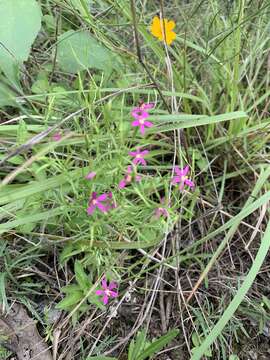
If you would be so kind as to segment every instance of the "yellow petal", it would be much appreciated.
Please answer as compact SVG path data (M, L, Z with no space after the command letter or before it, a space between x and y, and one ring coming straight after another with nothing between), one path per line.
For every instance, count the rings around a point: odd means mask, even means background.
M150 30L153 36L158 37L160 36L161 32L160 21L158 17L156 16L155 16L152 22Z
M175 34L172 30L170 33L169 31L166 35L166 43L169 45L174 41L176 37L176 32Z
M153 19L153 23L152 21L153 25L158 26L160 26L160 20L158 16L155 16Z
M168 22L166 28L168 31L173 30L175 26L175 22L172 20Z

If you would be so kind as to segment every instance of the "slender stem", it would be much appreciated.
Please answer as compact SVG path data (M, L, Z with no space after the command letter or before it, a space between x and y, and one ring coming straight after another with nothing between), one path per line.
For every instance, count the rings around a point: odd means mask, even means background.
M136 15L136 11L135 7L134 0L131 0L131 10L133 23L136 48L138 59L141 64L145 70L147 74L153 83L161 98L165 106L169 113L171 113L171 110L166 101L155 79L152 75L147 66L144 62L142 56L140 47L138 31L137 26Z

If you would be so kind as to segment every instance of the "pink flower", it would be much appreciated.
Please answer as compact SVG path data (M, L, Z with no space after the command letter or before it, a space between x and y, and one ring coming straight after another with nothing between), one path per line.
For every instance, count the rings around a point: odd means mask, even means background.
M106 210L108 211L112 209L115 209L117 206L116 202L113 201L113 196L111 191L108 195L108 200L106 202Z
M182 191L185 185L185 184L191 188L195 186L194 182L193 182L185 175L187 175L189 171L189 167L188 165L183 168L184 169L179 169L178 165L177 167L176 165L174 170L177 175L174 176L172 180L172 184L174 185L178 183L180 183L179 189Z
M147 110L151 109L155 106L153 105L155 104L151 103L146 104L142 103L139 107L135 107L132 111L131 114L136 120L148 118L149 116L148 112L144 110Z
M96 175L96 172L90 172L84 177L88 180L89 180L93 179Z
M102 295L103 297L103 299L102 300L104 305L108 304L108 301L110 297L112 297L114 298L118 296L118 292L112 290L115 289L118 287L117 283L113 282L110 282L108 286L107 283L107 281L104 277L102 280L102 286L103 290L96 290L96 295Z
M161 218L159 217L163 216L167 218L169 215L169 214L166 208L165 208L161 206L162 207L158 207L155 211L155 214L156 218ZM164 196L161 200L161 205L164 205L165 204L165 200Z
M61 140L62 136L60 132L55 133L52 137L52 138L54 141L58 141Z
M155 214L156 218L161 218L159 217L163 216L167 218L169 215L168 211L167 210L167 209L160 207L155 210Z
M135 176L131 173L133 172L132 166L128 165L130 166L127 167L126 174L122 180L120 182L118 186L119 189L123 189L126 186L131 183L134 177ZM141 177L140 175L136 175L134 180L138 182L141 181Z
M135 107L132 111L131 114L134 118L136 120L132 122L132 126L134 127L138 126L140 129L141 134L144 135L145 131L145 127L152 127L153 125L153 123L149 121L147 121L145 120L149 117L149 113L146 111L144 110L148 110L154 107L154 104L148 103L150 104L146 104L142 103L139 107Z
M146 166L147 163L146 162L144 158L144 156L146 156L149 152L148 150L140 151L140 149L138 149L134 152L129 152L129 155L133 157L134 157L133 162L132 160L133 164L138 165L136 164L141 164L145 166Z
M104 203L106 204L101 203L107 200L107 194L103 194L99 196L98 197L96 192L93 192L88 204L87 213L90 215L92 215L95 209L95 208L99 208L100 211L104 213L106 213L108 210L108 204Z

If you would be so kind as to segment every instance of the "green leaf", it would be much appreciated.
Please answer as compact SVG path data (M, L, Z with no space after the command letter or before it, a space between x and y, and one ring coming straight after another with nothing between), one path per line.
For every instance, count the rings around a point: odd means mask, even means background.
M6 309L8 308L8 304L6 294L6 283L5 279L6 273L2 272L0 274L0 302L3 306L5 310Z
M27 60L30 52L31 46L35 39L41 26L41 12L39 4L34 0L0 0L0 12L1 16L0 29L0 40L1 44L0 49L0 67L6 75L13 83L18 84L18 66Z
M61 287L61 292L68 294L75 292L81 291L78 285L76 284L71 284L67 285L63 287Z
M136 338L135 342L134 339L131 342L129 346L128 355L128 360L137 360L138 355L142 352L145 346L146 340L146 329L142 329L144 330L138 332Z
M269 311L270 309L270 301L267 297L263 295L262 298L263 303L265 304Z
M47 75L48 74L44 71L42 71L38 74L37 79L33 84L31 88L32 92L36 94L49 92L50 86L49 81Z
M62 214L63 210L63 207L59 207L54 209L39 213L37 213L30 215L29 214L25 216L20 218L15 218L17 219L1 224L0 225L0 234L4 233L11 229L15 228L21 225L23 225L27 223L33 223L38 222L42 220L46 220L47 222L50 217L51 217L55 219L55 216L58 215Z
M231 356L230 354L229 360L240 360L238 356L234 354L232 354Z
M147 130L148 134L159 132L172 131L172 130L189 128L191 127L207 125L214 124L221 122L233 120L238 120L247 118L247 114L242 111L237 111L228 113L210 116L198 115L191 115L187 114L183 115L167 115L153 116L149 117L150 122L152 119L154 124L156 122L156 126L152 127L151 129Z
M65 71L71 73L76 73L82 70L90 68L94 68L109 71L112 69L112 64L114 56L112 53L103 46L97 42L97 40L86 31L77 32L70 30L60 36L58 44L57 56L57 60L61 68Z
M81 301L83 297L83 293L80 291L75 291L69 294L62 300L56 305L56 308L65 310L69 308L71 306L76 304L80 301Z
M27 126L24 120L22 119L20 119L19 124L17 131L17 137L16 141L17 145L21 145L25 143L29 137L27 129Z
M89 278L84 271L83 267L79 261L77 260L76 259L75 266L75 276L78 283L82 291L88 291L91 285Z
M17 104L15 100L16 94L7 86L3 83L1 81L0 92L0 107L7 106L17 106ZM0 43L0 47L1 49L1 44ZM1 53L1 50L0 51Z
M144 350L142 354L140 354L136 360L143 360L159 351L166 345L169 343L178 335L179 331L180 330L175 329L170 331L167 334L161 337L157 340L155 341L149 346Z
M85 15L85 9L80 0L68 0L68 3L75 9L80 11L82 15ZM87 8L89 9L90 8L90 4L94 1L88 0L82 0L84 1Z

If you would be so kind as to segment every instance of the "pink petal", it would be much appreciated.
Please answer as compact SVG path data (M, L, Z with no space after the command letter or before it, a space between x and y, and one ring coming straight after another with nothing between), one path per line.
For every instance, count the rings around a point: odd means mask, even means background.
M174 186L176 184L180 182L181 182L181 177L179 176L174 176L171 182Z
M141 155L144 156L148 154L150 152L147 150L145 150L141 152Z
M54 141L58 141L61 140L62 136L61 133L55 133L52 137L52 138Z
M112 281L112 283L111 281L108 288L110 289L108 290L111 290L118 287L118 284Z
M145 167L147 165L147 161L146 163L145 159L141 158L142 159L138 159L140 160L140 164L144 165Z
M134 126L140 126L140 124L138 120L136 120L132 122L132 126L136 127Z
M107 198L107 194L103 194L97 197L98 202L99 201L105 201Z
M155 209L155 216L156 218L160 218L161 214L162 214L160 209L158 208L159 209Z
M144 124L146 127L152 127L153 125L153 123L148 121L145 121Z
M92 192L91 199L92 200L97 198L97 193L96 192Z
M153 108L154 107L154 103L146 103L148 104L143 104L142 107L143 109L148 110Z
M195 186L194 182L188 179L186 179L185 182L189 187L194 187Z
M122 189L126 186L126 182L124 179L120 181L118 187L118 188Z
M104 291L102 290L96 290L95 294L96 292L96 295L103 295L104 293Z
M183 176L183 172L181 168L181 171L178 166L176 166L174 167L174 171L178 176L182 177L180 176Z
M114 298L118 296L118 292L112 291L110 291L110 296Z
M183 174L181 175L186 176L189 171L189 166L187 165L183 168L182 173Z
M140 131L143 136L145 132L145 128L144 125L140 125Z
M108 211L108 207L103 205L102 203L98 203L96 204L100 211L104 213L106 213Z
M138 153L138 151L134 152L129 152L128 154L131 156L136 156Z
M183 180L180 184L179 189L181 192L184 188L185 183Z
M117 208L117 206L116 202L113 202L111 206L112 210L113 209Z
M94 205L90 205L87 209L87 211L88 215L92 215L95 209L95 206Z
M140 107L137 107L133 108L131 113L134 112L142 111L141 110L141 108Z
M105 290L107 290L108 286L107 288L107 282L105 278L103 278L101 282L102 284L102 288Z
M168 209L163 208L161 211L164 217L168 217L169 215L168 211L166 210Z
M94 178L96 175L96 173L95 172L91 172L87 174L85 178L89 180Z
M132 172L132 167L130 164L127 168L127 172L126 170L127 174L131 174Z
M145 119L149 117L149 114L145 111L143 111L143 110L139 108L135 108L131 113L131 114L136 120L140 120Z
M139 161L142 159L136 158L131 162L134 163L135 165L141 162Z
M136 181L139 182L142 180L142 176L138 175L136 175L135 178Z
M108 304L108 300L109 298L106 294L103 298L103 302L105 306L106 305Z

